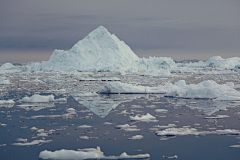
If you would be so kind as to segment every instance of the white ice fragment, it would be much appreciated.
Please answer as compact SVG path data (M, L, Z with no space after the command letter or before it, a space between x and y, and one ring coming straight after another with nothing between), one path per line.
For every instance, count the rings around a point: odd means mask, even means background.
M214 117L205 117L205 119L217 119L228 118L230 116L226 115L218 115Z
M145 115L136 115L135 117L131 116L129 116L130 120L135 121L147 121L145 122L151 121L156 119L156 117L152 116L152 115L148 113Z
M156 131L156 134L159 136L176 136L191 135L198 135L211 134L214 132L200 131L196 130L198 129L192 128L167 128L167 129L160 131Z
M164 109L155 109L155 112L160 113L164 113L168 112L168 110Z
M107 122L102 123L105 125L112 125L114 123Z
M145 138L141 135L134 135L136 136L131 136L133 137L127 139L131 140L137 140Z
M88 140L90 138L87 136L79 136L80 139L84 139Z
M2 127L6 127L8 125L6 124L2 123L0 124Z
M235 135L239 135L240 133L240 131L239 130L231 129L225 129L223 130L217 130L215 131L219 134L223 134L226 135L224 134Z
M77 127L79 129L91 128L93 126L87 125L82 125Z
M21 138L17 138L15 141L27 142L29 140Z
M0 104L6 104L15 103L13 100L0 100Z
M118 125L114 128L120 129L133 128L137 128L137 126L135 125L130 126L129 124L126 124L122 125Z
M65 111L70 112L75 112L75 109L73 108L69 108Z

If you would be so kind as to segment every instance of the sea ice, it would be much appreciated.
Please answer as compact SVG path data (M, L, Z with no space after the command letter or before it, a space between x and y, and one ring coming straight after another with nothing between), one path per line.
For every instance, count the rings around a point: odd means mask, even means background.
M136 136L131 136L133 137L127 139L131 140L139 140L145 138L141 135L134 135Z
M91 148L81 149L77 151L71 150L64 150L66 149L58 150L53 152L45 150L45 151L40 152L39 157L39 158L46 159L63 159L67 160L74 159L133 159L144 158L148 158L151 156L148 154L128 155L125 152L120 155L121 156L105 156L104 154L100 149L100 147L95 148Z
M135 117L131 116L129 116L130 120L133 121L140 121L149 122L154 121L155 122L156 121L156 117L152 116L152 115L148 113L145 115L136 115Z
M135 86L131 84L124 83L118 82L110 82L112 83L108 83L97 92L107 94L113 93L111 94L117 94L121 93L123 94L130 93L134 94L138 93L142 94L153 93L166 93L166 90L163 89L159 87L155 87L139 86Z
M229 86L229 84L225 84L221 85L218 84L212 80L203 81L203 82L196 84L185 85L183 80L176 82L171 88L171 84L169 87L170 88L166 94L165 96L171 97L186 98L195 98L223 100L240 100L240 92L236 91L232 86Z
M9 80L7 80L3 77L0 77L0 84L11 84Z

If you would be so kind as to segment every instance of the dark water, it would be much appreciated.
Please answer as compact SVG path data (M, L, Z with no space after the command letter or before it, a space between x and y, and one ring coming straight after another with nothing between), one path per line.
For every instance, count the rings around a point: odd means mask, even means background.
M235 136L213 134L202 136L195 136L191 135L174 137L167 140L158 140L161 138L156 136L155 132L148 130L155 125L166 125L170 123L174 123L180 127L189 125L193 128L195 123L199 123L202 127L198 130L210 130L207 128L216 127L216 123L224 127L220 129L228 128L235 129L239 129L238 118L235 113L238 112L239 108L235 108L220 113L230 115L229 119L221 119L214 121L206 121L204 112L195 109L191 109L185 105L176 105L169 102L169 99L162 97L154 100L150 98L140 98L119 104L119 106L111 110L103 119L89 111L85 113L80 111L89 109L78 103L71 96L66 103L54 103L55 106L36 111L19 108L17 103L11 108L1 107L0 122L8 125L5 127L1 127L0 136L0 142L7 145L0 147L0 160L30 160L39 159L39 153L44 150L53 151L63 149L70 149L74 150L86 148L95 148L99 145L105 156L113 155L117 156L126 151L128 155L132 155L150 153L150 159L156 160L163 159L163 155L168 156L178 155L178 159L188 160L218 159L216 160L238 159L240 155L239 149L228 147L239 143ZM158 115L157 119L160 122L131 122L128 115L120 114L124 109L131 113L131 109L137 110L141 112L132 111L136 114L144 114L149 113L155 116ZM26 146L13 146L12 144L17 142L16 138L26 138L30 141L37 139L54 140L51 142L40 145ZM61 115L65 113L67 108L74 108L78 114L70 118L59 117L55 118L50 118L46 117L33 119L31 116L42 115ZM128 132L114 128L120 124L134 124L141 130L137 132ZM46 137L38 137L36 132L29 129L34 126L45 130L56 129L53 133ZM131 136L140 134L145 137L140 140L128 140ZM93 126L92 128L84 129L79 129L76 127L84 124ZM155 113L154 109L168 109L168 113ZM86 136L93 137L97 137L98 139L93 138L88 140L80 139L79 136ZM140 105L144 108L130 108L133 105ZM111 125L103 125L104 121L114 123ZM155 105L155 108L148 108L147 105Z

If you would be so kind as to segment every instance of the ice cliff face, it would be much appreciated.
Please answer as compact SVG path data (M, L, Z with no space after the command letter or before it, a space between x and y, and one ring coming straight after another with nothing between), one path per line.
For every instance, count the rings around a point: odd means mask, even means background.
M41 66L41 70L46 71L66 71L70 70L89 71L98 71L125 70L131 66L133 62L139 59L137 55L131 50L129 46L124 43L124 42L119 40L114 34L110 34L104 26L100 26L89 34L83 39L78 42L68 51L59 50L55 50L50 57L49 61L44 61Z

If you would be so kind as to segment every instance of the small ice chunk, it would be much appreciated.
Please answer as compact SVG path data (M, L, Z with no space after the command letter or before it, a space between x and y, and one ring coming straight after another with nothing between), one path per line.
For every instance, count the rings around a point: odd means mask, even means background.
M35 94L30 97L25 97L21 100L24 102L35 102L33 103L38 102L48 102L55 101L54 96L52 95L44 96L36 94Z
M54 140L35 140L31 142L18 143L14 143L11 145L18 146L24 146L37 145L41 144L46 143L52 142Z
M178 156L177 155L171 156L164 156L163 154L163 158L172 159L178 159Z
M112 125L114 123L107 122L102 123L105 125Z
M240 148L240 145L230 145L232 146L228 146L231 148Z
M228 118L230 116L226 115L218 115L214 117L205 117L205 119L217 119Z
M145 121L150 122L148 121L154 120L157 118L153 116L152 115L148 113L145 115L136 115L135 117L131 116L129 116L130 120L135 121Z
M141 135L134 135L136 136L131 136L133 137L127 139L131 140L139 140L145 138Z
M155 109L155 112L160 113L164 113L168 112L168 110L164 109Z
M82 125L77 127L79 129L91 128L93 126L87 125Z
M90 138L87 136L79 136L80 139L84 139L88 140Z
M0 100L0 104L8 104L15 103L13 100Z

